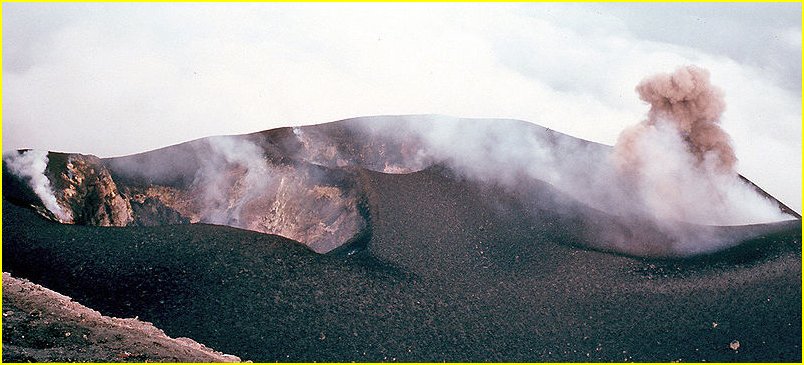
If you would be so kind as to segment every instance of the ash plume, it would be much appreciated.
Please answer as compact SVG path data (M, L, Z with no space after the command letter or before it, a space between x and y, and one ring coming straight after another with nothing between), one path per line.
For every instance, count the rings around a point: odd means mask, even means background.
M662 226L673 228L675 222L686 222L711 225L732 225L771 222L788 218L773 203L762 197L740 179L735 169L737 159L729 136L720 126L720 118L726 106L722 91L710 84L708 71L695 66L684 66L671 73L658 74L645 79L637 85L636 90L642 100L651 104L646 120L623 131L614 147L612 158L620 184L625 184L634 195L636 207Z
M32 190L41 200L45 208L57 218L60 222L70 222L72 219L71 215L60 206L52 190L50 182L45 173L48 162L48 151L28 150L21 152L13 152L6 154L3 158L4 163L10 171L19 177L24 179Z
M720 173L733 173L737 159L729 136L719 125L721 116L726 106L721 90L710 84L708 70L691 65L677 69L673 74L659 74L645 79L635 87L641 99L651 105L646 121L623 131L615 147L615 153L619 160L619 167L626 170L639 168L644 158L635 145L644 134L661 125L670 127L678 133L687 149L696 159L695 164L700 166L704 164Z

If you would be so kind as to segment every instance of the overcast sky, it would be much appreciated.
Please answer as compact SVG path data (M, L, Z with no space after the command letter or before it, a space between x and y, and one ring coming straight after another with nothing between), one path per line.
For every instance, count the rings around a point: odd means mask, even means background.
M101 157L134 153L206 136L251 132L289 125L312 124L365 115L431 113L470 117L504 117L522 119L583 138L613 145L622 128L643 120L648 107L638 99L633 87L643 78L658 72L670 72L680 65L695 64L710 70L713 84L723 88L728 106L721 125L733 136L739 161L738 170L795 209L801 212L801 3L724 4L389 4L162 4L158 3L116 4L3 3L3 150L30 148L97 154Z

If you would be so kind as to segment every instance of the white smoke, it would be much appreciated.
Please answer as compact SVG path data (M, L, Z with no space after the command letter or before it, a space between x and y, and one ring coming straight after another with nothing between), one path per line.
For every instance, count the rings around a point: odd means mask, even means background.
M775 203L762 196L740 179L735 172L725 173L720 172L721 160L717 157L710 154L705 155L703 164L698 164L698 157L687 149L686 144L674 127L661 123L657 125L645 127L631 147L642 158L638 169L621 178L622 183L629 185L629 190L635 195L632 199L644 213L650 215L651 219L663 225L672 224L671 222L685 222L708 225L736 225L773 222L792 218L780 210Z
M246 223L240 219L242 208L254 199L263 195L271 182L271 171L263 155L263 150L253 143L240 137L234 136L220 136L206 139L210 149L209 153L202 156L200 168L197 173L193 185L202 189L202 221L215 224L221 224L244 228Z
M48 162L48 154L46 151L34 150L28 150L21 153L13 152L7 154L3 156L3 160L9 170L19 177L27 181L31 189L41 200L45 208L53 214L56 218L62 222L69 222L72 218L69 212L65 210L59 205L51 187L49 179L45 176L45 172Z

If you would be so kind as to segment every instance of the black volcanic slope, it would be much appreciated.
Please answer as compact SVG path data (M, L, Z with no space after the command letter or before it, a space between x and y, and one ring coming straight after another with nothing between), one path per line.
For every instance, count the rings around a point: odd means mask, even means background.
M448 170L437 166L415 173L395 176L355 168L368 194L369 236L326 255L315 254L296 242L284 238L220 226L192 225L117 228L63 225L44 220L31 211L3 201L4 270L49 287L107 315L142 319L153 323L172 337L187 336L225 353L256 361L771 361L801 362L801 220L784 223L775 233L762 236L723 252L684 260L648 260L578 248L571 218L543 212L534 220L527 200L457 178ZM741 345L735 351L728 346L735 339Z

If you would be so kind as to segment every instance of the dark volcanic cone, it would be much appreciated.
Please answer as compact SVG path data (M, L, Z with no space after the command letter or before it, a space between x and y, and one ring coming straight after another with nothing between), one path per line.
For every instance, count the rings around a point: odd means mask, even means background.
M528 221L539 224L550 216L556 229L570 231L573 244L644 256L682 256L715 251L776 229L779 225L752 225L750 229L721 227L684 221L658 220L634 201L628 184L621 185L609 167L611 148L570 137L526 122L507 120L458 119L435 116L359 118L315 126L277 129L248 135L207 138L136 155L106 159L76 154L49 153L45 175L50 182L53 198L73 217L67 223L114 226L209 223L280 235L302 243L318 253L326 253L345 245L363 241L372 234L369 222L371 207L361 170L398 174L416 172L438 163L457 177L522 200ZM4 167L5 196L10 200L38 206L41 213L49 212L21 177ZM737 180L741 194L749 191L773 218L794 212L745 179Z

